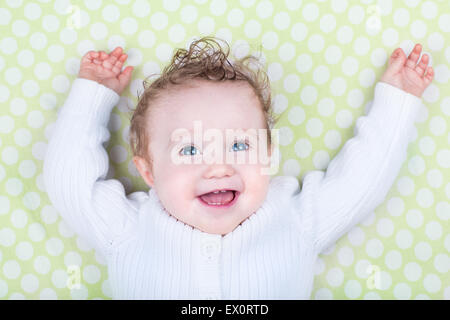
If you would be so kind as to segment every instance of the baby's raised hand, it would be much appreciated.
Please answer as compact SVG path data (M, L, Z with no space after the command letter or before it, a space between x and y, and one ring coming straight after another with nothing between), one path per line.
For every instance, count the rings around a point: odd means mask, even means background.
M433 67L427 67L429 60L428 54L423 54L419 63L417 64L422 48L420 44L417 43L407 59L406 55L401 48L397 48L392 54L389 60L387 69L381 78L381 81L399 88L420 98L425 89L431 82L434 75Z
M133 68L132 66L128 66L122 71L123 64L127 58L127 54L124 54L121 47L116 47L109 55L102 51L90 51L82 57L78 77L95 81L113 90L120 95L127 86L130 81Z

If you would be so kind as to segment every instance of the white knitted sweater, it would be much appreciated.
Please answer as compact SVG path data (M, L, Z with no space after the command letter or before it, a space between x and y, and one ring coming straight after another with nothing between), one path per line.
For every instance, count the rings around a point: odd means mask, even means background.
M224 236L205 233L181 222L164 210L153 189L126 194L123 185L116 179L105 180L109 165L108 156L103 145L110 137L107 125L113 107L118 103L119 97L115 92L93 81L77 78L52 130L44 165L44 179L49 198L69 226L104 256L107 262L110 283L114 299L309 299L313 285L315 263L319 254L367 216L384 200L406 158L406 151L414 130L414 124L422 100L386 83L376 83L373 104L368 114L357 119L353 138L347 141L336 157L330 162L326 171L315 170L305 174L301 187L296 177L282 176L272 177L267 197L260 208L233 231Z

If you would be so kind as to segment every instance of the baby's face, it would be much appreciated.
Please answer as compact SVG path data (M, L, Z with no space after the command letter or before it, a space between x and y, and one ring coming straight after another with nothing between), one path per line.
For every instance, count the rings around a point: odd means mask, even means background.
M185 87L171 91L158 101L149 120L151 142L148 151L153 160L153 170L139 157L134 158L137 169L148 185L154 189L166 211L179 220L204 232L223 235L232 231L249 216L259 209L266 196L271 175L264 172L270 167L270 163L258 156L256 161L250 161L249 156L251 149L247 149L250 141L250 148L259 149L264 145L265 155L269 156L273 153L267 149L267 143L264 135L258 137L262 142L255 143L255 134L266 131L265 119L258 99L247 82L239 81L216 82L201 80L195 80L195 87ZM234 190L230 192L221 192L208 196L201 196L216 190ZM207 159L205 155L218 156L222 151L222 156ZM195 129L199 133L197 141L194 135ZM213 134L212 138L208 138L208 134Z

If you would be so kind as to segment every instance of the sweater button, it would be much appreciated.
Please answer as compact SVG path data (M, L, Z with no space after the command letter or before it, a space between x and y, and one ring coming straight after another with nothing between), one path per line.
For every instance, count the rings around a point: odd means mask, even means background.
M215 242L210 241L203 244L202 249L202 255L206 257L209 260L213 260L218 255L219 251L219 247L217 243Z

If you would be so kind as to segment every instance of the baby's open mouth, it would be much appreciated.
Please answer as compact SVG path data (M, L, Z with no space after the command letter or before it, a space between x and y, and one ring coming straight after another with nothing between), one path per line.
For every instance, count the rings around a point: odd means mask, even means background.
M235 190L225 189L220 190L215 190L211 192L203 194L198 197L201 202L206 205L216 207L228 207L234 204L239 196L239 192Z

